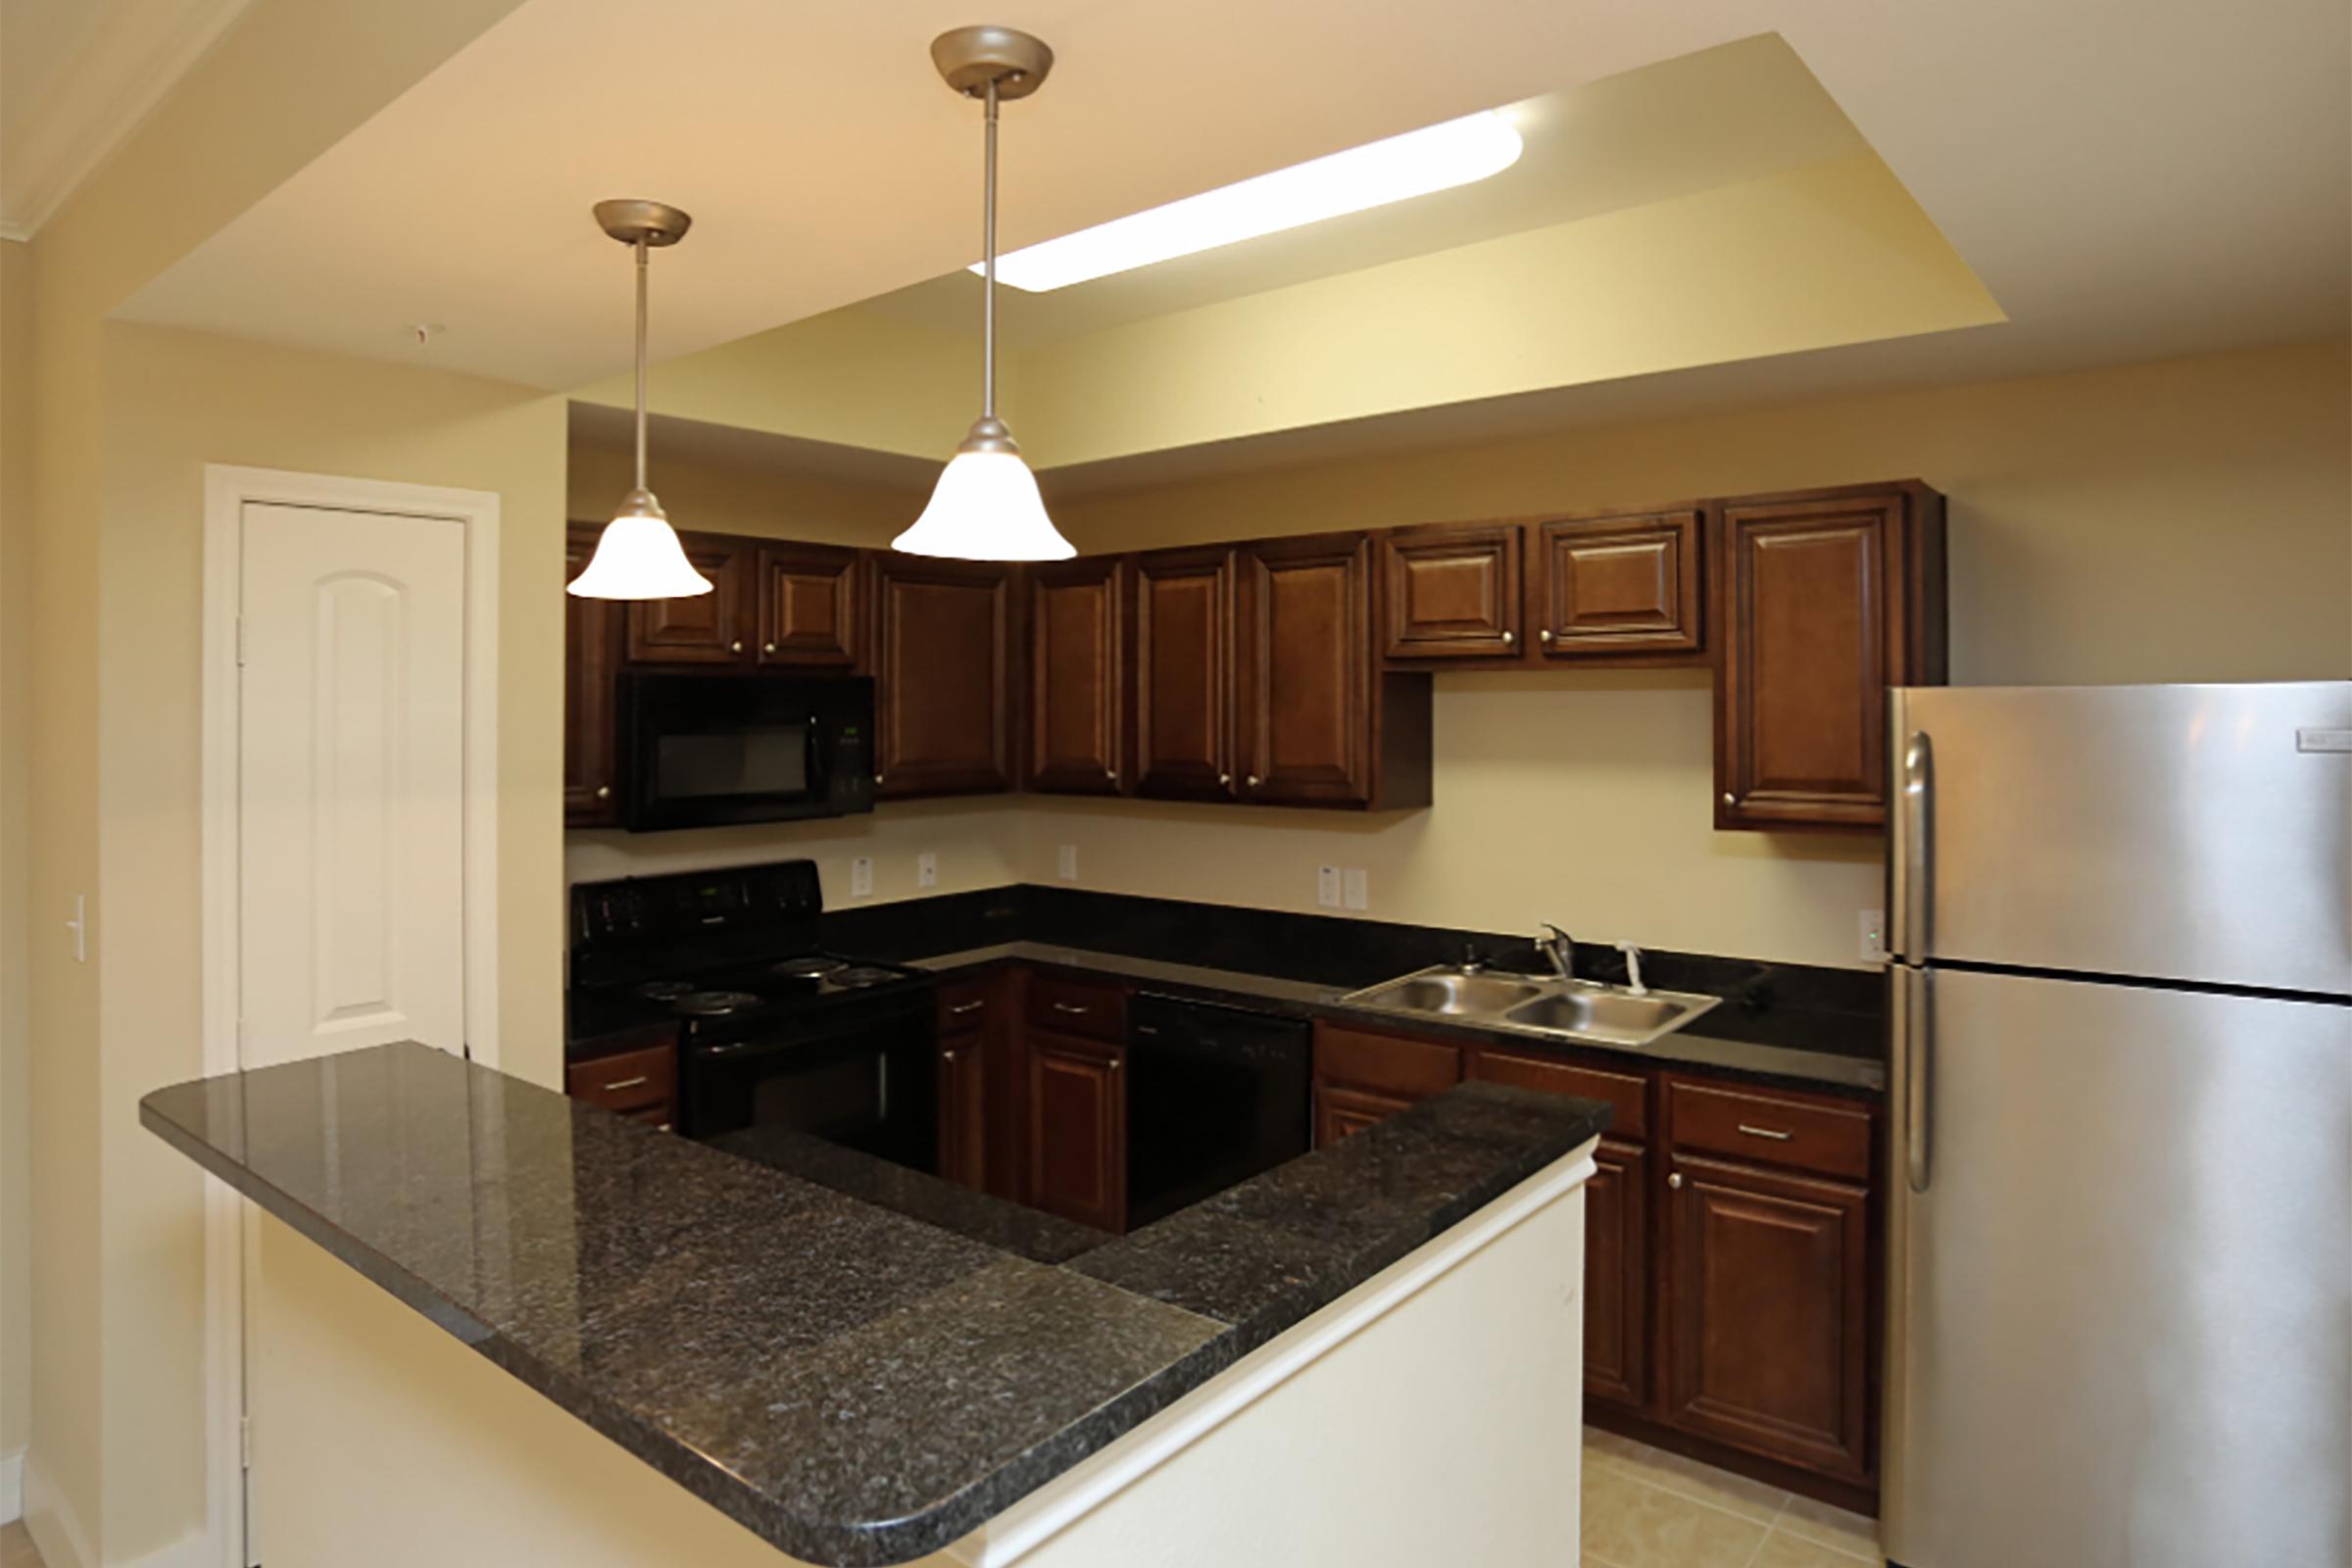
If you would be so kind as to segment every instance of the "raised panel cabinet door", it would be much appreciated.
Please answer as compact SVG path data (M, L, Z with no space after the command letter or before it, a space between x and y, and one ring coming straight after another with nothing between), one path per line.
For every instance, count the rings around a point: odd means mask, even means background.
M1595 1173L1587 1183L1586 1298L1584 1359L1586 1394L1631 1408L1644 1407L1650 1395L1647 1333L1649 1256L1647 1184L1650 1167L1644 1149L1639 1145L1604 1137L1595 1149Z
M1522 615L1521 562L1524 530L1515 523L1401 528L1383 537L1380 546L1385 593L1384 655L1393 662L1447 661L1518 656Z
M1860 1188L1677 1154L1669 1162L1666 1237L1666 1419L1681 1429L1835 1477L1862 1481L1873 1470L1867 1436L1870 1335L1868 1326L1867 1194Z
M1233 549L1221 548L1149 553L1135 559L1135 700L1137 793L1158 797L1226 800L1236 795L1234 710L1237 557Z
M616 678L623 640L623 607L616 602L584 599L565 594L564 808L566 826L605 826L617 821ZM601 534L601 525L574 525L566 531L566 583L585 569Z
M1361 534L1262 542L1245 549L1242 590L1242 800L1275 804L1357 806L1370 802L1373 786L1369 544Z
M1030 700L1027 785L1037 791L1054 793L1116 794L1122 789L1125 710L1123 684L1126 572L1116 558L1071 562L1033 569L1029 576Z
M1727 503L1720 523L1722 665L1717 687L1718 827L1812 826L1877 828L1886 819L1886 693L1889 686L1939 683L1943 677L1941 504L1932 491L1918 487L1789 500Z
M1612 516L1557 519L1536 525L1538 560L1534 613L1538 654L1544 659L1653 662L1682 662L1702 649L1702 514L1694 508Z
M1324 1148L1410 1107L1414 1101L1400 1097L1318 1081L1313 1087L1315 1147Z
M887 797L1008 790L1012 783L1009 747L1011 577L1004 564L880 557L875 562L877 785Z
M689 562L714 585L710 593L686 598L643 601L628 605L626 659L635 663L709 665L741 663L751 657L754 634L751 581L756 564L756 547L748 541L683 532L680 538Z
M763 544L759 548L757 573L757 662L763 665L844 668L856 665L862 656L858 553L852 550L801 544Z
M940 1112L938 1175L943 1179L981 1192L988 1186L987 1050L988 1030L975 1028L942 1035L939 1040L938 1094Z
M1120 1047L1034 1030L1028 1033L1030 1171L1030 1200L1033 1206L1114 1234L1124 1229L1126 1153L1124 1074Z

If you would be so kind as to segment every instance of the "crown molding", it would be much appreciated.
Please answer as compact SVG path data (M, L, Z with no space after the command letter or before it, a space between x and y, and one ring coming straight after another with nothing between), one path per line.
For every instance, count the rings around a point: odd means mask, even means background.
M148 118L175 84L234 23L251 0L118 0L78 48L49 74L0 151L0 238L29 239Z

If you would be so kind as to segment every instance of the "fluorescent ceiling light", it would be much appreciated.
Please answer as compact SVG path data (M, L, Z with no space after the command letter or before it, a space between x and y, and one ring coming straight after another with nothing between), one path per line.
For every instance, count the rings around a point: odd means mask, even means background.
M1525 145L1519 132L1500 113L1488 111L1347 150L1132 215L1004 255L997 261L999 280L1025 291L1043 292L1298 226L1476 181L1499 172L1517 161Z

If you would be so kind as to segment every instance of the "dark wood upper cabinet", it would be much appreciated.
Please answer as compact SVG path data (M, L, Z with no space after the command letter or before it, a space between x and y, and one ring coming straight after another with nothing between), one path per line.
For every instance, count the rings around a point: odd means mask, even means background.
M1135 652L1133 684L1136 788L1141 795L1224 801L1235 797L1235 619L1237 554L1231 547L1154 552L1135 558Z
M1694 508L1619 515L1553 519L1533 525L1537 557L1530 596L1537 655L1544 660L1642 663L1690 662L1703 650L1703 531L1701 511Z
M1470 525L1444 525L1395 530L1380 541L1384 608L1383 655L1392 662L1452 661L1518 657L1523 611L1521 564L1525 531L1517 522Z
M1012 788L1009 739L1014 693L1012 575L1007 565L876 554L872 556L878 790L887 797L1003 791Z
M1720 514L1716 603L1722 642L1717 689L1717 827L1880 827L1886 817L1886 691L1892 685L1941 684L1945 674L1943 504L1939 494L1915 483L1727 502Z
M1028 1030L1029 1202L1039 1208L1111 1233L1125 1228L1126 1109L1122 1048L1102 1042L1033 1029Z
M1369 802L1373 787L1369 545L1359 534L1270 540L1248 546L1242 554L1243 799L1262 803L1354 805Z
M564 814L566 826L606 826L617 820L616 779L615 686L623 639L623 606L612 601L583 599L565 595ZM573 524L567 531L566 583L587 566L602 531L601 524Z
M1123 788L1125 744L1124 643L1127 615L1126 568L1118 558L1072 561L1034 568L1028 574L1030 698L1025 781L1030 789L1054 793L1115 794Z
M635 663L712 665L737 664L750 659L755 637L757 545L752 541L713 535L683 534L680 539L691 564L714 585L711 593L685 598L632 602L628 607L626 659Z
M1669 1163L1666 1235L1666 1419L1683 1430L1830 1476L1861 1482L1873 1472L1868 1431L1870 1352L1867 1192L1864 1188L1676 1153Z
M758 642L755 661L761 665L848 669L862 661L862 608L859 602L859 554L854 550L789 543L769 543L759 546L756 574Z

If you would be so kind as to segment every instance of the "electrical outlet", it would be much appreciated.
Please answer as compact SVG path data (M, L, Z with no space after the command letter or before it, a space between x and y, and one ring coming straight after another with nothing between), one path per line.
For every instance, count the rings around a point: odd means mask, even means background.
M1866 908L1858 912L1859 957L1865 963L1885 962L1889 956L1886 944L1884 910Z
M1345 894L1344 899L1345 908L1354 911L1368 910L1368 873L1363 867L1346 868L1344 875Z
M1337 866L1325 864L1318 867L1317 882L1317 905L1324 907L1337 908L1342 905L1341 873Z
M928 889L936 887L938 882L938 870L936 854L927 852L917 855L917 880L918 888Z
M1076 845L1065 844L1058 846L1056 871L1059 880L1075 883L1078 879L1078 853Z
M869 856L859 856L853 858L851 872L851 893L853 898L870 898L874 893L873 870L873 858Z

